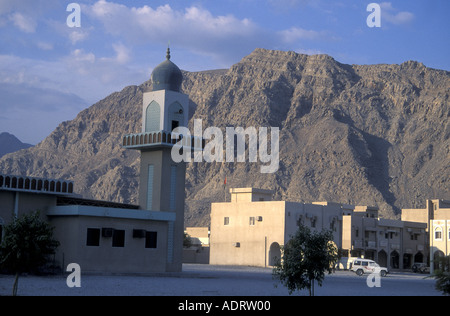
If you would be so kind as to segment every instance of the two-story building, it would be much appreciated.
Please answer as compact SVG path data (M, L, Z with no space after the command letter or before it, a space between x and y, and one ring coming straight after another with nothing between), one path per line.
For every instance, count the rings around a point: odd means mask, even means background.
M425 224L429 235L430 261L434 261L434 259L440 256L446 256L450 255L450 201L442 199L430 199L426 201L426 206L422 209L402 209L402 220L405 220L419 222ZM434 264L430 263L430 268L434 269Z
M211 214L210 264L217 264L267 266L272 266L281 256L281 248L296 232L300 224L319 231L323 229L331 230L333 234L333 240L342 253L344 268L352 257L363 257L373 259L385 266L392 269L410 268L414 262L425 262L427 255L427 246L426 225L422 223L378 218L378 207L358 206L329 202L323 202L303 203L272 200L273 191L251 188L231 188L231 202L212 203Z

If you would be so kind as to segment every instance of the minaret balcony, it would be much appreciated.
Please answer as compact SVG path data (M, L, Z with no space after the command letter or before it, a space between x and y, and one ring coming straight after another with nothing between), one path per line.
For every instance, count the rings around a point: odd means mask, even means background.
M125 148L130 149L143 150L147 149L151 150L163 147L172 147L177 145L181 145L185 147L189 147L193 150L202 150L205 144L205 140L200 137L192 136L185 137L181 134L176 133L172 133L165 131L161 130L161 131L150 132L134 134L129 134L124 136L122 146Z

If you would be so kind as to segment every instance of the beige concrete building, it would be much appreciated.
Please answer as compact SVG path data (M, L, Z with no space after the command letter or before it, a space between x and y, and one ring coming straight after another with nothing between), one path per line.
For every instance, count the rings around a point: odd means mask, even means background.
M439 256L450 255L450 201L441 199L430 199L426 201L426 207L423 209L402 209L402 220L405 220L419 222L425 224L429 235L430 262ZM430 263L430 268L434 269L434 264Z
M74 182L61 180L19 176L0 174L0 242L2 235L2 227L12 221L13 217L34 211L39 210L42 220L48 221L54 228L54 238L60 242L53 263L64 271L66 266L70 263L78 263L83 272L107 272L134 273L163 272L167 269L168 247L168 223L175 221L174 214L145 210L139 210L138 206L116 203L83 199L76 196L72 190Z
M209 227L186 227L185 232L190 238L191 246L183 248L183 263L209 264L210 250L209 244L210 238L210 232Z
M373 259L391 269L410 268L413 262L423 262L427 255L427 248L426 225L422 223L378 218L378 211L377 207L359 206L327 202L302 203L272 200L273 191L251 188L230 188L231 201L223 203L212 203L211 214L210 264L219 264L263 266L272 266L281 255L280 247L285 245L301 224L316 230L328 229L332 231L334 242L341 251L343 267L347 267L348 259L355 257L363 257Z

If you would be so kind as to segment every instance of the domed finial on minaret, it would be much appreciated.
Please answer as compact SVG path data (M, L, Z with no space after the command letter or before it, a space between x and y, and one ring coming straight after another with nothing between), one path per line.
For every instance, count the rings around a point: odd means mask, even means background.
M166 59L169 60L170 60L170 56L171 58L170 53L170 47L167 48Z

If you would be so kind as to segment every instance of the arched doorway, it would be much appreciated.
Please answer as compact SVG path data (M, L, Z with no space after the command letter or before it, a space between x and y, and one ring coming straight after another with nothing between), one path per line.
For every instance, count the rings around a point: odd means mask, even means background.
M423 263L423 254L420 252L418 252L414 257L414 263Z
M397 269L399 268L399 253L395 250L391 252L390 259L390 268Z
M406 252L403 256L403 269L410 269L412 265L412 254L406 254Z
M387 253L383 250L381 250L378 254L378 264L382 267L387 267Z
M271 244L269 250L269 266L273 266L277 264L281 259L281 250L280 245L276 242L275 242Z

